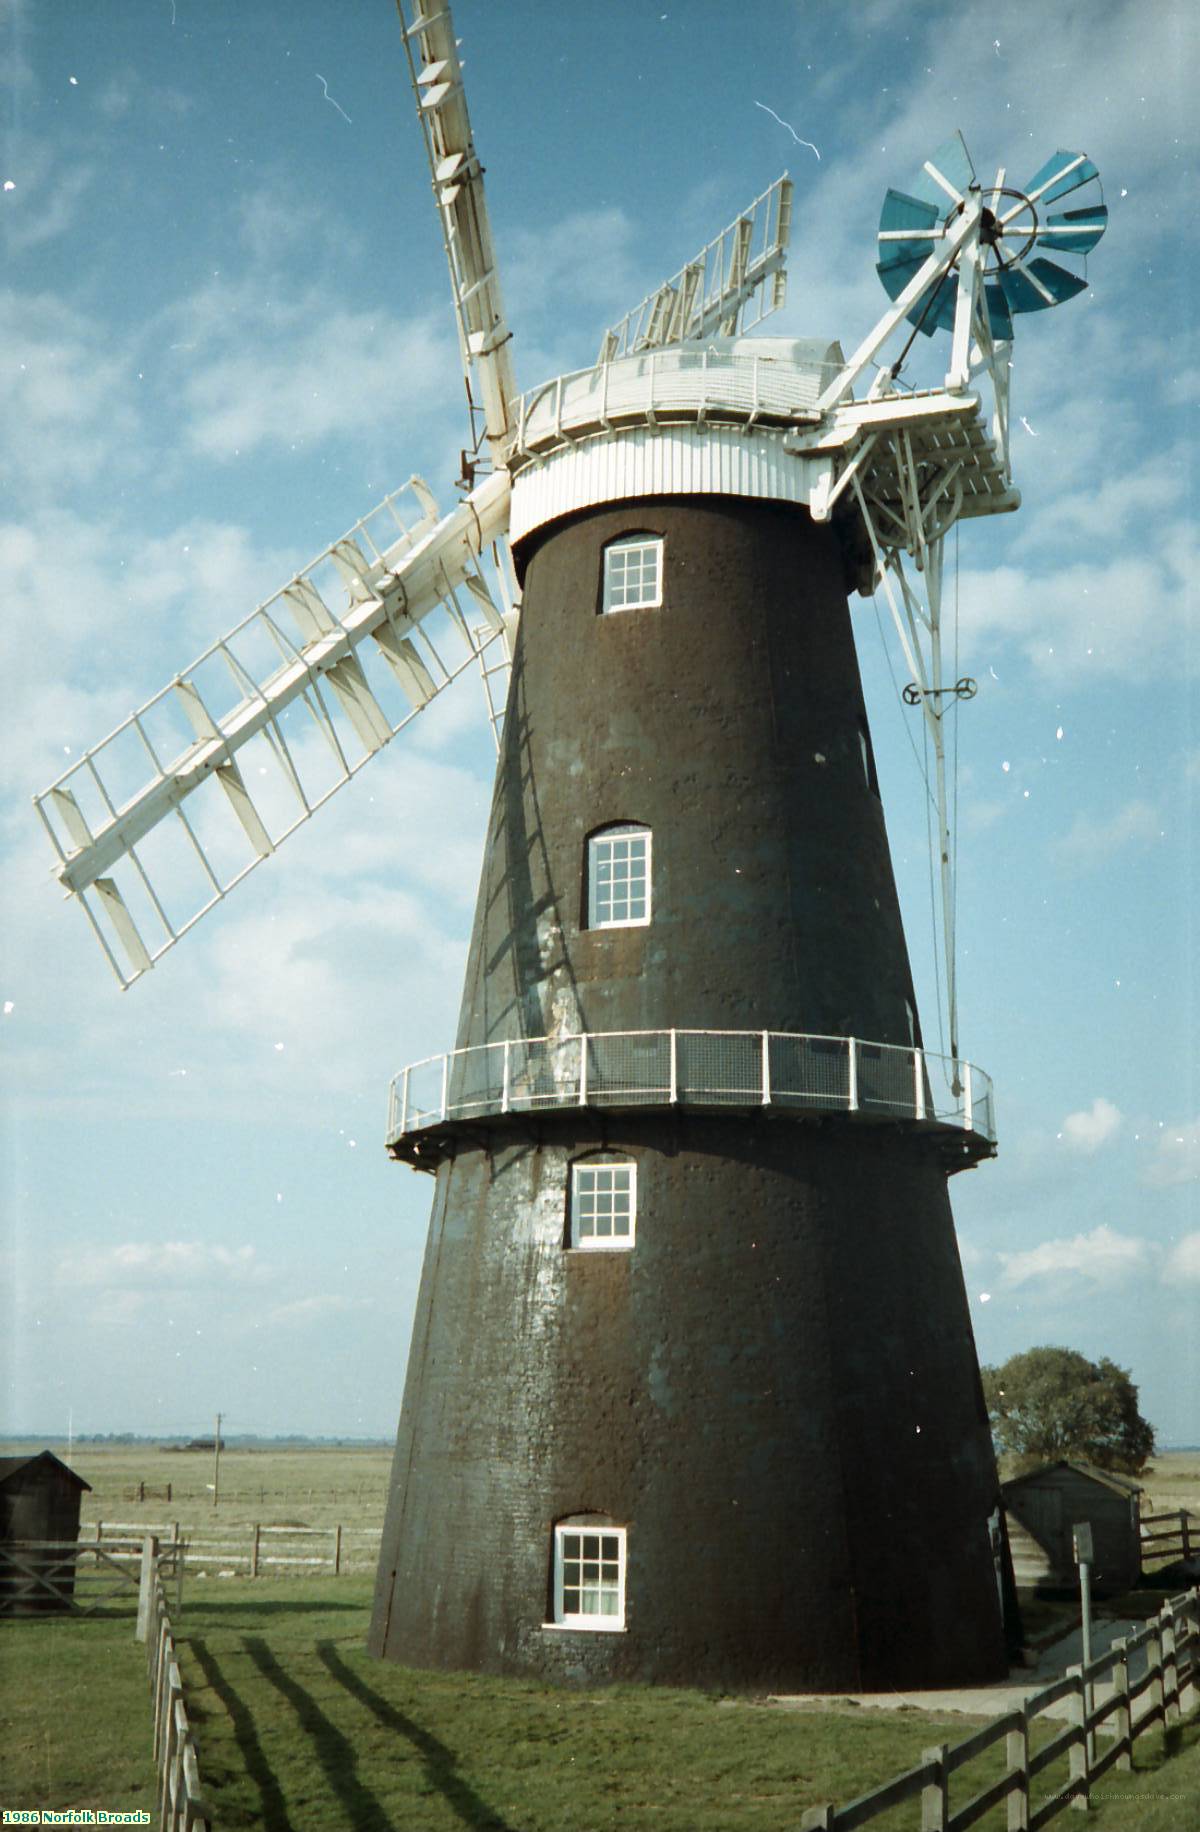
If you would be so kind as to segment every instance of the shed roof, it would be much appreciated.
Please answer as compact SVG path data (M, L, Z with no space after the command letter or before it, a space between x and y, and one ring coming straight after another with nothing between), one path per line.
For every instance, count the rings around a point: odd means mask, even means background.
M0 1487L22 1471L41 1463L48 1463L61 1471L81 1488L91 1491L91 1485L48 1449L33 1455L0 1457Z
M1126 1495L1142 1493L1142 1486L1128 1477L1071 1459L1061 1459L1055 1462L1046 1464L1001 1483L1002 1494L1026 1484L1040 1479L1057 1470L1069 1470L1108 1489Z

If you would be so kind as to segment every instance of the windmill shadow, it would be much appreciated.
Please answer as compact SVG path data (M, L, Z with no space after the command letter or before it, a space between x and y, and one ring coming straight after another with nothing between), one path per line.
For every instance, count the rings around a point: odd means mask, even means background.
M372 1713L380 1724L408 1739L420 1756L428 1777L463 1824L474 1832L518 1832L499 1813L489 1806L456 1771L457 1756L440 1741L366 1684L345 1662L332 1642L317 1643L317 1655L333 1679ZM362 1832L361 1822L356 1822L356 1832Z
M278 1779L263 1749L252 1712L241 1696L230 1683L204 1640L189 1635L187 1642L189 1653L194 1659L204 1678L228 1714L246 1774L258 1790L260 1802L259 1822L264 1832L291 1832L291 1817ZM193 1716L202 1725L205 1714L203 1701L189 1700Z

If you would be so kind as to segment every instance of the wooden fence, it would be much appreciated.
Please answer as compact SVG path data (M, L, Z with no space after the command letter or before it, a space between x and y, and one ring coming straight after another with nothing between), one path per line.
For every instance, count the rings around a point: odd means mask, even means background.
M35 1615L64 1613L89 1616L115 1597L125 1597L139 1585L140 1549L129 1542L124 1545L81 1541L11 1541L0 1544L0 1615ZM182 1544L164 1554L164 1566L178 1577L182 1571Z
M1189 1558L1200 1551L1200 1521L1185 1508L1176 1511L1142 1515L1140 1521L1142 1563L1144 1567Z
M196 1532L175 1522L139 1523L99 1521L80 1525L81 1543L91 1544L125 1560L139 1558L143 1538L148 1532L178 1551L178 1557L189 1573L230 1571L249 1576L363 1573L376 1569L381 1535L379 1528L275 1526L252 1523L242 1526L216 1526L211 1532Z
M1155 1725L1165 1728L1200 1702L1200 1588L1165 1604L1159 1616L1133 1637L1116 1641L1106 1653L1084 1666L1072 1666L1062 1677L954 1746L940 1744L925 1751L918 1765L840 1808L831 1803L805 1810L800 1832L853 1832L894 1806L920 1796L922 1832L963 1832L999 1803L1006 1802L1008 1832L1037 1832L1067 1806L1087 1809L1090 1786L1112 1768L1131 1770L1134 1741ZM1006 1772L952 1811L950 1798L951 1776L1003 1739L1005 1744ZM1030 1753L1030 1723L1065 1700L1069 1705L1070 1725ZM1064 1755L1070 1765L1066 1783L1035 1804L1033 1782ZM1146 1671L1135 1681L1130 1678L1130 1656L1146 1650ZM1095 1704L1096 1687L1107 1682L1111 1693L1103 1704ZM1097 1731L1110 1740L1102 1755L1096 1753Z
M160 1832L210 1832L212 1816L201 1789L196 1749L185 1706L174 1637L163 1581L163 1559L153 1536L145 1538L141 1556L137 1637L146 1642L148 1668L153 1701L153 1753L158 1779L156 1807Z

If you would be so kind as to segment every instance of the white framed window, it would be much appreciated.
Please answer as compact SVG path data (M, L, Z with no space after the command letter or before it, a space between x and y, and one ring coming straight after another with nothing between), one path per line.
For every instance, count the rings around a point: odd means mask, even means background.
M601 609L605 613L626 610L657 607L662 604L663 542L661 537L637 535L610 544L604 549Z
M636 1221L637 1167L632 1160L589 1160L572 1165L569 1241L572 1247L587 1250L627 1250L633 1247Z
M554 1547L554 1622L565 1627L604 1631L623 1630L625 1622L626 1529L614 1526L569 1521L556 1524Z
M651 829L635 824L624 824L608 827L589 837L587 844L587 927L592 928L648 925L651 915Z

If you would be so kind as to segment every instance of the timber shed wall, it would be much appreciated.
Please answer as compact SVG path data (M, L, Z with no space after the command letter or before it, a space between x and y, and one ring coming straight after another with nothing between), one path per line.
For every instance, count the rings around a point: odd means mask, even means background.
M0 1457L0 1551L18 1541L74 1542L78 1538L82 1491L91 1487L48 1450L33 1457ZM34 1578L12 1570L0 1556L0 1614L52 1613L67 1606L38 1585ZM70 1577L55 1577L58 1588L69 1593L73 1583ZM37 1566L38 1560L21 1554L24 1563Z
M1001 1493L1006 1516L1017 1588L1047 1591L1075 1590L1079 1576L1073 1555L1072 1527L1085 1521L1092 1527L1094 1555L1092 1582L1098 1592L1116 1593L1138 1582L1141 1562L1137 1485L1073 1463L1059 1463L1002 1484Z

